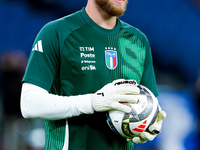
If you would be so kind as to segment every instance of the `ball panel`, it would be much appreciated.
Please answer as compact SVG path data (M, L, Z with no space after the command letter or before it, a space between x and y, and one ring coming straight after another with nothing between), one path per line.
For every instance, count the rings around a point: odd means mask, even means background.
M147 120L143 120L135 123L130 123L130 128L132 132L134 135L138 135L146 130L148 122Z
M151 96L147 96L147 107L146 105L145 109L142 109L144 110L140 113L138 115L141 121L142 120L143 120L148 117L151 113L153 109L153 100Z
M120 135L120 134L113 124L111 119L110 118L109 112L107 115L107 120L106 120L111 130Z
M115 132L121 135L123 134L125 136L123 133L121 126L122 126L122 120L125 113L120 111L115 110L111 110L107 115L107 121L110 125L110 128Z
M150 131L148 129L153 123L155 123L156 120L158 115L159 110L159 106L158 105L154 114L151 115L154 115L149 117L152 117L151 123L150 121L148 128L147 127L147 131Z
M137 105L133 105L132 103L131 108L133 108L136 112L137 114L141 113L145 108L146 106L147 108L147 102L146 104L147 96L145 95L140 95L142 94L138 95L137 94L137 98L140 100L137 102Z
M130 129L129 122L122 122L122 130L125 135L124 137L133 137L134 135Z

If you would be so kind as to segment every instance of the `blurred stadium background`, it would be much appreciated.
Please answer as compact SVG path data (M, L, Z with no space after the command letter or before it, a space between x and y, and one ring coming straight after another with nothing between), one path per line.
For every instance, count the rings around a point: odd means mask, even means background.
M151 45L155 71L160 95L159 98L162 108L166 111L168 115L164 122L162 131L158 137L153 141L145 144L135 144L135 150L199 150L199 118L200 96L200 0L170 0L166 1L154 0L129 0L128 8L124 16L121 17L122 20L138 28L145 33L149 40ZM42 150L44 146L44 137L43 122L40 120L26 120L22 118L19 108L19 104L21 85L21 80L34 39L41 28L48 22L79 10L86 5L87 0L76 0L72 1L62 0L0 0L0 150Z

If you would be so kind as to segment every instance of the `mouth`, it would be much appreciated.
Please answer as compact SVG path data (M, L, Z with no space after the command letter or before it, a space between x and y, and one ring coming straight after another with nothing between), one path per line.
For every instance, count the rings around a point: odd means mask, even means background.
M115 2L119 3L123 3L125 1L123 0L115 0Z

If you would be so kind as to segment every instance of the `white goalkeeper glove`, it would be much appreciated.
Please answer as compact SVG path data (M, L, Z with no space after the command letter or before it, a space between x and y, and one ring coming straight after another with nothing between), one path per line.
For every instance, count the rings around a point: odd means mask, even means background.
M140 134L140 136L137 136L131 139L131 138L126 139L130 142L139 143L145 143L147 141L152 141L161 131L162 123L166 116L166 112L162 110L161 109L159 105L159 109L158 116L155 123L151 125L148 129L150 131L145 131Z
M138 87L137 86L137 82L134 80L130 80L118 79L120 80L116 80L111 83L109 83L92 95L92 105L94 110L98 112L102 112L114 109L128 113L131 111L131 108L122 104L119 103L121 102L126 102L131 103L133 104L138 102L138 99L136 95L139 94L140 91Z

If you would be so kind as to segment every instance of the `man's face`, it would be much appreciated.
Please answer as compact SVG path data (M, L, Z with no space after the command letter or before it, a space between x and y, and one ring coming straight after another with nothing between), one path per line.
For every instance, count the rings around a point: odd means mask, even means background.
M112 16L116 16L118 17L123 15L126 9L126 8L128 1L129 0L95 0L98 6L104 11L108 14Z

